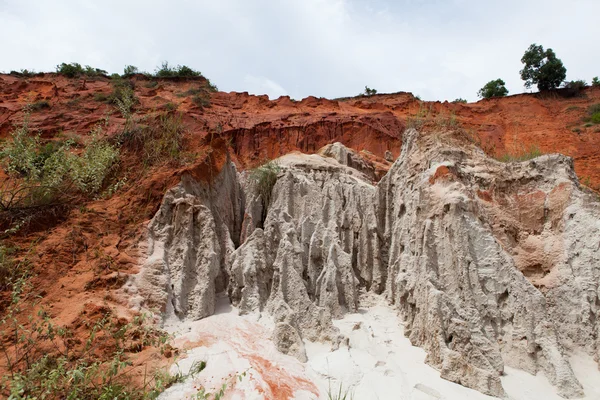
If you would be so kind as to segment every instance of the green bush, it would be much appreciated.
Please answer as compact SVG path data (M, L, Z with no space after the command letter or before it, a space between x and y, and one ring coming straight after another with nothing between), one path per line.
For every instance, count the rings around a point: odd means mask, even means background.
M586 81L584 80L573 80L575 81L565 82L564 85L563 89L564 89L563 95L566 97L573 97L581 95L581 91L582 91L588 86Z
M14 249L11 248L4 245L0 245L0 291L3 291L9 289L11 284L16 278L18 273L18 269L15 264L13 257Z
M121 78L112 80L112 85L113 89L112 93L108 96L107 101L115 105L125 120L130 120L132 117L134 107L139 101L135 95L133 82Z
M73 181L77 189L86 194L95 194L102 188L106 180L119 158L119 150L115 147L106 141L101 140L99 136L101 129L97 128L93 135L92 140L86 147L82 155L78 157L71 156L66 165L69 176ZM52 167L52 171L60 171L64 163L59 157Z
M596 103L598 104L591 105L588 109L588 116L583 120L589 122L590 122L594 124L600 124L600 103Z
M59 65L57 65L56 69L57 73L61 74L69 78L73 78L81 76L86 76L90 77L102 75L107 75L107 71L101 69L90 67L92 66L87 65L84 67L78 63L62 63Z
M164 162L180 161L185 131L181 115L164 114L152 119L148 125L134 127L121 133L116 139L122 146L131 150L142 154L142 160L144 165L148 166Z
M377 94L377 90L375 89L370 88L367 86L365 86L365 89L363 93L366 96L372 96Z
M592 85L593 87L597 87L600 86L600 80L597 76L592 79Z
M532 44L524 54L521 60L525 67L520 71L521 79L525 81L525 85L528 89L535 84L540 91L555 89L559 87L566 77L566 69L561 60L557 58L553 50L549 48L545 50L541 45Z
M139 73L139 71L137 67L132 65L127 65L124 69L123 77L129 77Z
M184 380L188 376L181 374L172 375L165 371L158 369L153 373L145 375L141 385L135 383L130 354L151 345L164 353L168 345L168 336L144 324L145 317L135 317L131 323L122 323L108 311L95 322L88 320L83 323L89 335L82 341L77 339L73 330L53 323L44 309L22 321L18 319L23 310L22 304L35 302L28 290L31 285L28 276L20 276L13 284L11 301L0 322L0 350L3 354L1 361L4 374L0 381L0 396L14 400L45 399L104 399L139 400L154 399L170 385Z
M503 97L507 95L508 91L505 86L505 82L501 79L497 79L495 80L489 81L485 86L478 91L478 96L485 99L495 97Z
M451 102L454 103L467 103L467 100L462 98L458 98L453 101Z
M175 67L170 66L165 60L156 70L154 77L164 78L175 77L202 77L201 73L187 66L183 65L178 65Z
M30 105L30 110L33 111L39 111L43 109L47 109L51 107L49 101L45 100L41 100L36 102L35 102Z
M92 133L92 140L85 148L81 156L70 152L72 141L41 143L39 135L30 132L27 117L22 125L11 133L12 140L7 143L0 154L3 166L8 176L2 183L0 190L0 226L6 229L5 234L15 232L23 226L66 208L78 198L96 194L103 186L119 159L119 149L100 139L101 128L97 127Z
M269 161L254 169L250 173L250 178L254 183L263 205L263 221L266 216L267 209L271 202L272 190L278 178L278 175L281 169L277 163L272 161Z
M37 74L34 70L22 69L19 71L15 71L13 70L8 74L20 77L31 77L36 75Z

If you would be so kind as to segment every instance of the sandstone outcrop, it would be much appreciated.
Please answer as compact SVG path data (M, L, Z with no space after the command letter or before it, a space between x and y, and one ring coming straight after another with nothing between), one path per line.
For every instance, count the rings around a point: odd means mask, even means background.
M319 155L292 153L275 160L279 166L270 201L267 205L251 176L228 165L210 186L188 179L168 192L158 213L149 225L149 256L134 285L148 306L158 307L166 318L197 319L214 313L215 293L226 290L232 303L243 313L264 311L274 318L273 339L281 351L305 361L304 340L331 341L336 347L342 339L331 321L357 309L360 289L383 295L398 308L405 322L405 332L413 344L425 348L428 363L441 371L443 377L497 397L505 394L500 380L505 364L534 373L542 370L563 397L574 398L584 394L572 371L566 354L578 347L599 358L600 206L596 198L580 189L570 158L550 154L526 162L506 164L491 159L467 141L448 134L422 136L412 129L404 133L403 152L380 182L373 185L373 166L354 152L337 143L322 149Z

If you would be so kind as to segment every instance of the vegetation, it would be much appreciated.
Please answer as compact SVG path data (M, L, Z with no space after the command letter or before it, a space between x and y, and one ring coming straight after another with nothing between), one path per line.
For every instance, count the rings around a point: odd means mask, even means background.
M500 161L508 163L509 162L520 162L529 160L540 156L544 154L536 145L531 145L529 149L524 149L523 147L520 151L514 152L507 152L496 158Z
M118 136L117 140L120 145L130 150L141 153L141 157L145 166L148 166L164 162L168 162L177 161L181 159L185 129L183 125L181 113L177 115L167 114L163 114L154 118L147 125L137 126L133 124Z
M192 88L182 93L178 94L179 97L192 96L192 101L195 105L201 109L203 109L211 106L211 94L218 90L216 86L212 85L209 81L203 82L203 84L196 88Z
M72 140L42 143L39 135L31 132L29 128L29 118L27 114L24 122L11 133L12 140L7 143L0 153L2 165L8 176L3 182L0 188L0 226L8 229L5 233L14 231L29 223L70 203L79 196L87 196L95 194L103 187L119 158L119 149L101 139L102 128L99 124L92 132L92 139L81 154L77 155L71 152Z
M46 100L41 100L31 104L29 108L30 108L31 111L40 111L51 107L50 103Z
M365 89L363 94L366 96L372 96L377 94L377 90L375 89L370 88L367 86L365 86Z
M167 78L176 77L185 78L202 77L201 73L187 66L183 65L178 65L175 67L170 66L165 60L156 70L154 76L161 78Z
M558 88L566 77L566 69L561 60L557 58L553 50L549 48L545 50L542 45L532 44L524 54L521 60L525 67L520 71L521 79L525 81L525 86L529 88L536 84L539 91L544 91Z
M587 121L593 124L600 124L600 103L598 103L593 105L588 108L588 115L585 119L585 121Z
M343 390L343 386L341 382L340 384L337 392L333 391L332 393L331 385L330 384L328 390L327 395L327 400L352 400L354 396L350 393L350 389Z
M563 95L567 97L573 97L578 96L580 95L582 90L583 90L588 86L586 81L584 80L573 80L575 81L565 82L564 85L564 90Z
M597 76L592 79L592 86L595 87L599 87L600 85L600 80Z
M271 202L272 190L278 178L278 175L281 170L278 164L272 161L268 161L262 165L252 170L250 174L250 178L254 183L256 185L257 191L261 199L263 207L263 222L266 215L267 209Z
M507 95L508 91L505 86L505 82L501 79L497 79L495 80L489 81L485 86L478 91L478 96L482 98L503 97Z
M467 103L467 100L462 98L458 98L453 101L451 102L454 103Z
M91 77L101 75L107 75L107 71L101 69L90 67L92 66L87 65L84 67L78 63L63 63L56 66L56 72L65 76L69 78L73 78L81 76L86 76Z
M0 244L0 291L11 289L11 285L17 278L21 268L18 268L18 264L14 262L13 257L15 249L7 246L3 244Z
M34 70L22 69L20 71L16 71L12 70L9 74L21 77L31 77L36 75L37 74Z
M128 65L124 67L124 72L122 76L125 78L130 77L134 75L139 73L139 71L137 67L132 65Z
M69 328L52 323L50 316L43 308L36 314L23 321L18 317L27 310L36 308L36 298L32 293L29 268L21 268L20 273L10 278L12 282L10 301L0 322L0 351L4 375L0 380L0 393L2 397L16 400L27 399L116 399L132 400L154 399L167 387L185 378L181 373L174 376L160 370L145 378L141 386L133 380L132 367L128 354L138 352L148 345L156 347L163 353L169 350L168 336L145 325L143 316L134 318L132 322L126 323L112 316L109 309L104 310L101 314L83 321L84 329L88 330L87 338L82 341L76 337L76 332Z

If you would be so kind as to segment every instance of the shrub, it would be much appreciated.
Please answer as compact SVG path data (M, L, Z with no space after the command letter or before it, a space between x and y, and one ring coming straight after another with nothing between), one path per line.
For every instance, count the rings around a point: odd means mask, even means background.
M185 131L182 121L181 115L176 115L164 114L157 117L146 126L134 127L133 129L124 131L117 139L122 146L136 152L141 152L143 163L147 166L166 161L178 161L181 157L181 153Z
M588 121L594 124L600 124L600 103L596 103L598 104L591 105L588 109L588 117L583 120Z
M503 97L507 95L508 91L505 86L505 82L501 79L497 79L488 82L484 87L479 90L477 94L481 98Z
M377 94L377 90L375 89L370 88L367 86L365 86L365 90L363 94L366 96L372 96Z
M61 142L52 142L42 145L38 135L30 133L27 117L23 124L12 132L12 139L4 148L0 155L8 177L4 179L0 188L0 225L12 232L25 225L65 209L79 197L92 195L98 192L111 172L119 157L118 149L99 139L101 128L97 127L92 134L93 139L80 156L70 153L71 141Z
M540 91L555 89L559 87L566 77L566 69L561 60L557 58L553 50L549 48L546 50L540 45L532 44L524 54L521 60L525 67L520 71L521 79L525 81L525 85L528 89L535 84Z
M19 71L15 71L13 70L8 74L20 77L31 77L36 75L36 73L34 70L22 69Z
M202 73L184 65L179 65L175 67L170 66L166 61L161 64L161 66L156 68L155 77L165 78L174 77L202 77Z
M272 161L268 161L262 165L252 170L250 174L250 178L256 186L257 191L261 199L263 207L263 221L271 201L272 190L278 178L278 175L281 169L277 163Z
M33 111L39 111L43 109L46 109L51 107L49 102L46 100L41 100L36 102L35 102L30 105L30 109Z
M583 90L588 86L586 81L584 80L573 80L575 81L565 82L564 85L564 96L567 97L573 97L578 96L580 95L582 90Z
M100 92L94 94L94 100L100 102L105 102L109 101L110 96L104 93Z
M107 75L107 71L101 69L90 67L92 66L87 65L84 67L78 63L62 63L59 65L57 65L56 69L57 73L61 74L69 78L73 78L78 77L83 75L92 77L93 76L103 75Z
M600 86L600 80L597 76L592 79L592 85L593 87L597 87Z
M86 194L94 194L99 192L119 158L119 150L107 142L100 139L101 128L97 127L92 137L92 141L87 145L82 155L78 157L70 157L67 167L69 168L69 174L78 190ZM58 171L61 167L61 159L53 169Z
M135 95L133 82L128 80L119 78L112 81L112 85L113 89L112 93L108 96L107 101L115 105L121 114L123 118L129 121L132 116L133 108L139 101Z
M3 398L16 399L112 399L135 400L154 399L169 386L186 378L183 374L172 375L160 369L147 377L145 373L142 386L135 383L133 369L128 355L152 345L164 354L169 345L167 335L144 324L145 317L136 317L128 324L114 317L108 309L101 315L92 316L82 324L88 335L81 340L77 339L74 330L53 323L44 309L22 321L18 317L23 311L22 303L37 303L30 293L30 275L20 275L13 283L10 302L0 322L0 350L3 354L1 367L5 373L0 380L0 394Z
M18 269L15 264L13 257L14 249L11 248L4 245L0 245L0 291L3 291L9 289L12 282L15 280L18 273Z
M467 100L462 98L458 98L453 101L451 102L454 103L467 103Z
M126 65L124 69L123 77L129 77L139 73L139 71L137 67L132 65Z

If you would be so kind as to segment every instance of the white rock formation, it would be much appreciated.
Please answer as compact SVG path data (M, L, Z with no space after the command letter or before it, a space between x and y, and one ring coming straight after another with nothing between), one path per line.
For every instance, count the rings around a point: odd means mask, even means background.
M554 154L521 163L503 164L489 158L470 144L444 134L420 137L416 131L407 131L401 156L377 186L372 184L372 168L355 153L338 144L328 146L317 155L291 154L276 160L281 169L266 211L255 182L229 164L210 186L187 180L168 192L150 227L149 257L135 284L148 306L158 306L167 317L195 320L214 313L215 293L226 289L232 302L243 312L265 311L276 321L272 338L280 351L306 361L304 340L331 341L335 347L343 339L330 321L358 308L358 288L385 295L405 320L405 332L413 344L426 349L428 363L441 371L442 377L491 395L504 396L500 378L506 365L535 373L542 370L563 397L572 398L583 395L565 354L579 347L598 358L600 346L600 203L580 189L569 158Z

